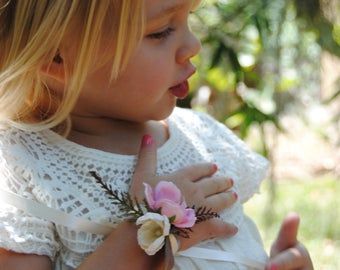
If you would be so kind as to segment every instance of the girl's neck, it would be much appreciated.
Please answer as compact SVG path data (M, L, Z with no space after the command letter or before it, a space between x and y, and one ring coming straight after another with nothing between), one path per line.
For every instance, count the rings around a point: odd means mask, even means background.
M91 118L72 115L72 128L68 137L68 139L74 142L88 147L119 154L134 155L138 153L142 136L148 134L152 136L159 148L163 144L168 140L169 136L168 127L166 121L149 121L141 123L131 122L106 118Z

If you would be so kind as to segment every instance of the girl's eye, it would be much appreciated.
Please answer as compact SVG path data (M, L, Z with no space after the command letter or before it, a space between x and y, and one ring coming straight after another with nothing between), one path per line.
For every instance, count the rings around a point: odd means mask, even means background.
M147 35L147 38L154 39L159 39L159 40L167 38L174 30L175 32L175 29L170 27L168 28L163 31L154 33Z

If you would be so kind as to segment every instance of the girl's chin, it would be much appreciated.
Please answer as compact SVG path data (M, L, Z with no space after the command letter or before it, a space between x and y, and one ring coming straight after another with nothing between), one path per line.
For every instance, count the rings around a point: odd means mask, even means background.
M161 121L166 119L170 116L173 111L175 107L175 105L170 108L163 108L163 109L156 112L151 115L150 115L145 119L139 122L154 121Z
M152 111L148 112L148 114L144 114L144 116L141 112L139 115L140 117L137 119L133 119L125 120L140 123L141 123L149 121L161 121L167 119L172 113L176 106L176 98L172 104L166 104L162 106L159 106L159 108L156 108Z
M176 101L171 107L167 108L163 108L162 111L159 112L156 116L157 119L153 119L156 120L164 120L169 117L172 113L174 109L176 106Z
M145 121L151 120L156 121L161 121L167 119L171 114L174 108L174 106L171 111L163 112L156 115L152 117L151 117Z

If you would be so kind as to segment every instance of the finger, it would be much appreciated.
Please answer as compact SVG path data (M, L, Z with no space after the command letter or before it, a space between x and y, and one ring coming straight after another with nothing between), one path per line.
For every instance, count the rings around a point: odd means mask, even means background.
M265 269L268 270L285 270L302 269L306 269L307 265L306 265L308 261L310 261L309 257L301 246L302 245L297 245L296 247L290 248L280 253L274 257L270 259L270 260L267 264Z
M226 223L219 219L211 219L198 224L193 227L193 232L191 233L189 238L178 237L179 241L179 249L184 250L201 242L207 240L214 238L222 238L231 237L235 235L238 231L237 227L231 224Z
M157 149L152 137L149 135L144 135L142 139L141 144L140 151L138 155L138 159L132 179L130 189L130 193L138 199L138 200L142 198L143 194L144 187L143 186L143 182L147 182L153 185L152 181L154 181L156 175L157 163Z
M275 255L284 250L294 246L297 244L297 235L298 231L299 223L300 220L298 215L295 213L291 213L287 215L282 223L280 230L278 234L277 238L272 246L271 255Z
M232 179L221 176L218 176L214 177L205 178L197 182L197 184L199 184L201 189L206 197L211 196L211 195L226 191L232 187L233 185L233 181Z
M232 191L227 191L229 192L224 192L212 195L206 198L206 201L204 206L208 209L212 209L215 212L219 212L229 207L236 202L238 197L236 193Z
M182 178L186 179L190 179L191 181L195 182L203 178L204 177L212 176L217 170L217 168L216 164L210 163L198 163L200 164L196 164L185 167L169 175L169 177L178 178L182 177Z

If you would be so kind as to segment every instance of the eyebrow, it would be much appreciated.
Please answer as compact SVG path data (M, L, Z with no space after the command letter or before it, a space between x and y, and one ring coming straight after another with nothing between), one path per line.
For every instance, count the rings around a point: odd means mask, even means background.
M187 3L176 3L176 4L165 6L160 10L156 12L149 17L148 18L150 21L159 19L163 16L167 16L177 12L179 10L183 8L186 4Z

